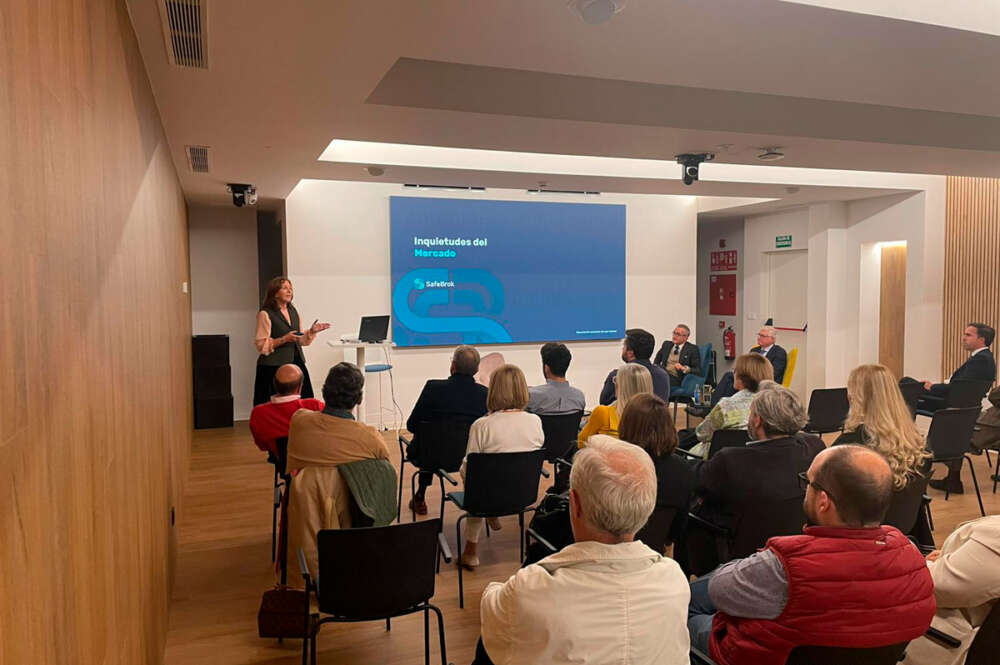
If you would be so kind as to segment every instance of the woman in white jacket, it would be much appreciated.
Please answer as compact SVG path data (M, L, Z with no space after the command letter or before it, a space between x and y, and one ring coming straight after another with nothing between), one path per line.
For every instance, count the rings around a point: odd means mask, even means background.
M906 665L960 665L966 661L966 654L973 639L1000 596L1000 515L992 515L962 524L947 538L941 549L928 555L928 565L934 581L937 610L932 626L960 640L963 644L958 648L948 648L926 637L911 642L907 649Z

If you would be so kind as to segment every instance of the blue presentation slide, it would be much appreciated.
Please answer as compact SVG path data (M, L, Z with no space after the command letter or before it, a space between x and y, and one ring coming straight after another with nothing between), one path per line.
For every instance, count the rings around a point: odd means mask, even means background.
M445 345L617 339L624 337L625 305L625 205L501 201L404 197L390 197L393 342L400 347Z

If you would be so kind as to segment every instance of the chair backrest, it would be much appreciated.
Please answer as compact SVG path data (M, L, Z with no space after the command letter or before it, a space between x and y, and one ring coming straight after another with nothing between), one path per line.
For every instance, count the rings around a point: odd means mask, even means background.
M545 452L540 449L527 452L505 453L471 453L467 457L463 505L468 513L481 516L498 516L516 514L537 501L541 467Z
M418 422L415 426L414 437L420 441L419 462L423 469L442 469L448 472L458 472L468 448L469 429L476 418L469 416L449 416L439 420Z
M936 411L933 416L927 437L927 445L936 460L959 459L966 453L970 451L970 443L974 428L981 411L981 407L977 406L962 408L947 408Z
M275 465L278 474L282 476L286 475L288 443L288 437L280 437L275 439L276 451L277 451Z
M849 404L846 388L826 388L824 389L814 389L810 396L808 407L809 422L806 427L806 431L816 431L829 432L841 429L849 411Z
M960 408L976 406L980 406L985 395L992 385L992 381L986 380L982 381L976 380L957 380L949 383L946 403L949 408Z
M346 618L371 619L389 616L429 600L434 594L438 539L442 521L436 518L416 522L369 528L322 530L317 533L319 588L318 592L319 608L324 613Z
M906 404L910 411L912 417L916 418L917 405L924 391L923 385L916 381L910 381L899 385L900 391Z
M800 646L793 649L786 661L786 665L895 665L904 653L908 642L902 642L897 644L868 648L825 647L817 646Z
M712 343L707 343L703 345L699 345L700 365L700 371L699 373L702 378L702 384L708 378L710 366L710 362L712 347Z
M709 459L721 450L730 447L743 447L750 439L749 432L745 429L721 429L713 432L712 438L709 450Z
M965 665L995 665L997 656L1000 651L1000 601L996 601L987 617L974 638L967 653Z
M905 534L910 534L913 530L923 503L923 496L926 491L930 476L930 466L928 462L922 474L911 475L906 486L894 492L887 513L881 523L895 527Z
M806 520L803 507L804 492L799 495L776 501L748 501L742 505L730 540L729 556L730 560L749 556L764 546L769 538L777 536L792 535L799 535Z
M791 384L794 373L796 367L799 350L798 348L793 348L787 352L787 361L786 368L781 385L787 388Z
M572 413L553 415L540 415L544 437L543 449L545 453L545 460L551 462L556 458L565 457L571 447L576 446L580 423L583 416L583 411L570 412Z
M669 534L678 510L677 506L659 506L654 509L647 522L635 536L635 540L640 541L658 553L663 554L670 541Z

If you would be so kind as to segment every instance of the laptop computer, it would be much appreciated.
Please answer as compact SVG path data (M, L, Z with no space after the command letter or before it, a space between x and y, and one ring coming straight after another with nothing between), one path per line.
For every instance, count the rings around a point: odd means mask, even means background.
M390 318L388 314L381 316L365 316L361 318L360 330L358 336L359 342L370 343L380 343L385 341L387 337L389 322Z

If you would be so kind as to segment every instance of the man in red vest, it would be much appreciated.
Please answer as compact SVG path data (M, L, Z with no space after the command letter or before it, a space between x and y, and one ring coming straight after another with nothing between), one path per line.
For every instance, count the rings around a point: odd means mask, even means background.
M294 364L284 364L275 372L274 387L276 394L271 397L268 403L257 405L252 411L249 424L256 446L276 459L278 454L276 443L276 439L288 436L290 420L293 414L300 409L322 411L325 405L322 401L311 398L302 399L300 395L303 382L303 372Z
M891 470L880 454L863 446L841 445L820 452L800 479L806 488L804 507L807 522L802 535L773 537L759 553L726 564L692 584L688 623L692 645L708 653L720 665L771 665L785 662L792 649L799 645L862 648L893 645L923 636L936 610L932 579L922 556L901 532L891 526L880 526L892 496Z

